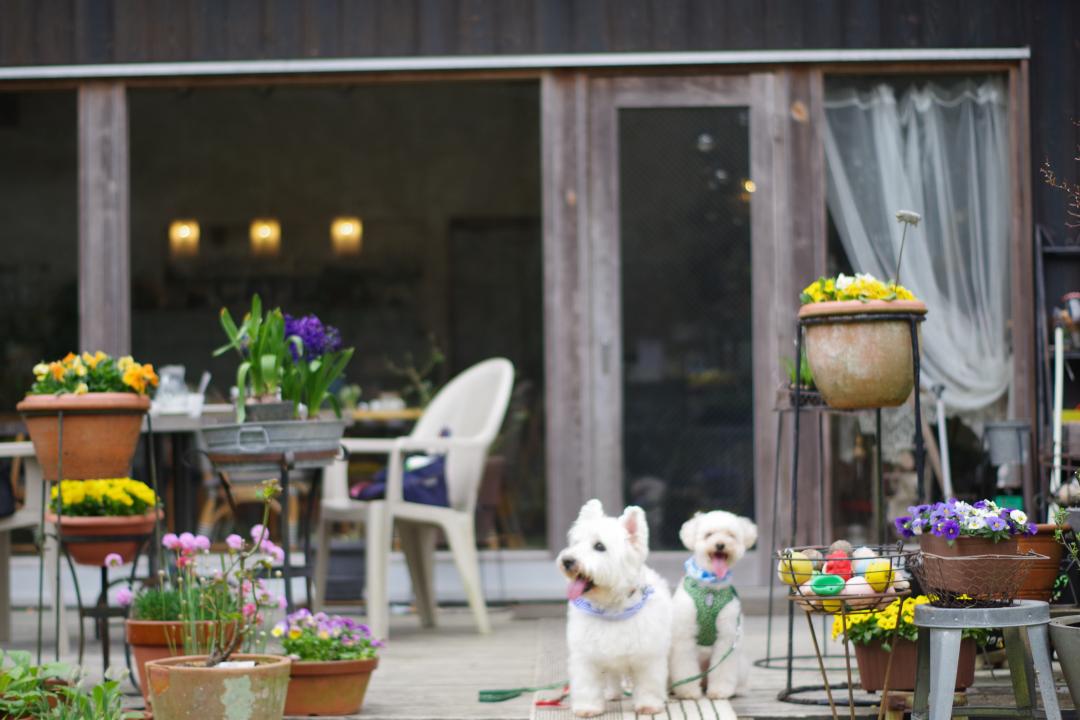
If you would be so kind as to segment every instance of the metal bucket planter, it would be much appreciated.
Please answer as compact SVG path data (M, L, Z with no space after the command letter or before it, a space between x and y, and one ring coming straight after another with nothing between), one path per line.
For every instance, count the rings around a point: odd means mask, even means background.
M292 420L285 421L204 426L201 430L210 459L217 465L227 465L235 470L271 472L280 470L283 455L292 453L292 468L305 469L323 467L330 464L337 455L346 424L344 420Z
M861 319L844 319L859 316L898 313L925 315L927 306L919 301L837 301L807 304L800 307L799 316L805 328L806 355L817 388L829 406L839 409L860 409L899 406L907 400L914 387L912 348L910 321L903 317L889 320Z
M63 479L92 479L124 477L129 474L133 455L140 435L142 420L150 405L150 397L124 392L47 395L29 395L16 406L27 426L44 479L50 481L58 480L59 413L63 411Z
M257 664L252 668L205 667L207 656L184 656L151 661L146 664L153 712L155 720L278 720L282 718L289 680L291 660L280 655L233 655L234 661L253 661Z
M1049 629L1050 639L1056 653L1072 699L1075 706L1080 707L1080 615L1069 615L1050 620Z

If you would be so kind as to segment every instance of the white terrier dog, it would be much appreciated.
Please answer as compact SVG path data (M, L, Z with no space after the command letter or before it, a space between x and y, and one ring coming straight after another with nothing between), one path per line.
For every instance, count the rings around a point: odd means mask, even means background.
M749 678L749 665L739 646L741 635L741 603L731 583L730 570L757 541L757 528L751 520L722 510L703 514L699 513L683 524L680 533L681 542L693 554L685 563L686 574L675 593L673 601L673 622L670 673L674 682L708 671L705 679L708 698L726 699L745 689ZM676 686L673 693L680 698L694 699L702 697L702 683L688 682Z
M622 693L622 681L627 678L631 681L634 707L638 714L655 714L663 711L668 693L668 659L671 635L671 596L666 582L645 564L648 553L648 526L643 510L635 506L627 507L619 518L605 516L600 500L592 499L584 505L568 534L568 547L558 554L557 565L570 581L567 632L572 710L579 717L591 717L604 713L606 699L618 699Z

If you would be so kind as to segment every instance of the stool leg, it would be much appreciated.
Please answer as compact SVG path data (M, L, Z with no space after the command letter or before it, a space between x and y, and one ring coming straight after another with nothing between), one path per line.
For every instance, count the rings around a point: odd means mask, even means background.
M1030 626L1027 630L1033 665L1043 702L1045 714L1048 720L1060 720L1061 716L1053 677L1047 625Z
M1010 675L1018 715L1032 717L1035 706L1033 694L1034 686L1034 679L1030 660L1024 640L1024 635L1022 629L1017 627L1009 627L1001 629L1003 637Z
M922 627L918 632L917 645L917 664L915 690L912 706L912 720L926 720L928 712L928 705L930 678L930 642L929 637L931 630Z
M952 715L953 699L961 639L961 629L943 629L933 628L930 633L930 665L931 675L929 684L930 696L929 701L930 705L929 720L949 720Z

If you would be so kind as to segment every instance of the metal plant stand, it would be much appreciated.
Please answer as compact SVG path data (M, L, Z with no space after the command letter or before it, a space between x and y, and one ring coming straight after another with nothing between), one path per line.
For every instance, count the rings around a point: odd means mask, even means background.
M301 533L303 541L304 561L303 566L294 566L291 561L291 546L289 530L290 472L300 466L304 469L330 464L337 456L339 450L325 451L321 451L234 453L205 453L214 470L220 477L227 501L235 515L237 510L227 472L277 470L281 489L279 521L284 559L282 565L273 567L272 572L280 572L285 585L284 591L288 613L293 612L296 607L293 600L292 579L294 575L303 576L305 585L305 596L310 603L313 567L308 563L311 556L311 536L312 518L315 500L320 495L320 472L313 473L307 506L302 521Z
M805 330L807 326L822 324L904 321L908 324L910 331L914 388L915 462L917 497L921 502L926 496L924 477L925 450L921 431L920 362L918 324L926 319L923 314L910 312L891 312L802 317L797 320L794 366L796 379L801 376ZM790 490L791 504L790 521L791 535L788 544L795 545L799 514L799 455L802 412L806 410L817 410L821 412L848 412L825 407L821 408L808 406L802 402L803 389L796 383L792 392L793 433ZM786 657L783 665L774 665L771 655L771 617L769 623L769 655L762 666L786 670L785 688L778 693L778 700L798 704L833 705L830 692L828 702L798 697L797 693L813 690L827 690L827 686L815 686L793 687L794 660L807 658L794 656L794 603L789 603L788 612ZM875 523L879 542L884 543L886 533L884 476L882 469L881 436L881 408L865 408L875 412L875 425L878 445L877 460L877 483L872 487ZM774 503L779 496L779 461L774 479ZM849 705L872 705L876 703L854 700L849 682ZM776 505L774 504L773 541L772 556L776 553ZM777 459L780 454L782 415L778 421ZM774 583L770 582L769 598L771 611ZM824 674L825 668L822 662L820 669Z

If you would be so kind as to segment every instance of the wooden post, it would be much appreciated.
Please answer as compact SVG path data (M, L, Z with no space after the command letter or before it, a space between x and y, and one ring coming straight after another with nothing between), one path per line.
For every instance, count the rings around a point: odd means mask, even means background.
M126 90L124 84L103 82L80 85L78 93L79 303L80 334L78 350L94 351L101 350L118 356L130 353L129 197L128 132Z

